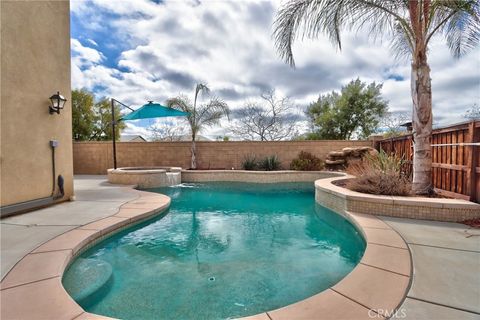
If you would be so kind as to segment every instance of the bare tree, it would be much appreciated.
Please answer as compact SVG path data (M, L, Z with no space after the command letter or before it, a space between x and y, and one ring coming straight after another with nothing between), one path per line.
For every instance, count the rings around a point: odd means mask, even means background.
M146 129L150 132L151 140L156 141L179 141L183 138L181 137L188 132L182 127L175 123L168 121L170 122L166 122L156 123L151 125Z
M245 140L276 141L289 139L298 134L296 129L297 123L300 119L300 116L294 112L295 108L288 97L279 98L275 95L275 91L271 90L261 95L262 100L259 102L249 102L243 107L233 112L234 121L231 129L232 133Z
M401 126L412 120L411 114L404 112L387 112L384 117L380 118L380 123L385 131L384 133L388 136L397 136L406 129Z
M470 109L467 110L464 115L464 118L471 120L479 120L480 118L480 108L478 104L473 104Z

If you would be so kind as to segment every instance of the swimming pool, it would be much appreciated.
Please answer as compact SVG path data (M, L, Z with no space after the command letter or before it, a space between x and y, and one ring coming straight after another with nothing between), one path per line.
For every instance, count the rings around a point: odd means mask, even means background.
M177 186L147 190L166 194L172 198L171 208L162 216L123 231L87 250L75 260L64 275L63 283L67 290L86 311L124 319L224 319L250 315L278 308L306 298L324 290L337 282L352 270L359 261L365 249L364 240L350 223L339 215L315 203L313 183L253 184L252 183L220 183L183 184Z

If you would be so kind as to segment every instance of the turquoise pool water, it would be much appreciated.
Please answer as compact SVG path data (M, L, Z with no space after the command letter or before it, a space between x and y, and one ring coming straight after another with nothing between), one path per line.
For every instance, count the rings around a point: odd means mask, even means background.
M162 216L116 234L83 253L70 267L63 279L64 286L86 311L124 319L225 319L250 315L285 306L320 292L336 283L352 270L359 261L365 249L364 240L353 226L339 215L315 203L313 183L253 184L228 182L222 183L184 184L178 186L148 190L169 195L172 199L171 209Z

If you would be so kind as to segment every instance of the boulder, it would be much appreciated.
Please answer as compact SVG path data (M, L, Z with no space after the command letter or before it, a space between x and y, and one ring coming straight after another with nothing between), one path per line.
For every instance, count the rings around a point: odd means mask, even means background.
M372 148L372 149L368 151L368 154L372 157L377 157L379 153L377 150Z
M325 162L326 165L341 165L345 164L345 160L344 159L332 160L326 159Z
M362 147L346 147L339 151L330 151L327 155L325 163L326 169L333 170L339 170L343 169L349 165L356 163L360 163L365 155L376 156L378 155L378 151L376 149L366 146Z
M346 147L342 149L342 151L345 157L346 156L350 156L351 154L354 150L355 149L348 147Z
M361 157L361 151L360 153L359 149L355 148L356 149L353 149L350 155L352 157Z
M327 158L342 158L344 157L344 153L341 151L330 151L327 156Z

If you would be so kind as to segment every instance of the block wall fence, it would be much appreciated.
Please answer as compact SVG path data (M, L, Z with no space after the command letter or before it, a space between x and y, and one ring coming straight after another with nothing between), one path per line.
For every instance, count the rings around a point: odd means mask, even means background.
M300 151L306 151L324 159L329 151L340 150L345 147L373 146L373 141L368 141L320 140L322 141L292 141L270 142L233 141L229 142L197 142L197 165L199 169L241 169L241 164L246 155L255 154L258 158L277 154L284 169L288 169L291 161L297 156ZM191 151L191 142L117 142L117 159L118 167L151 166L177 166L186 169L190 167ZM106 174L108 169L113 167L112 142L73 142L74 174Z

